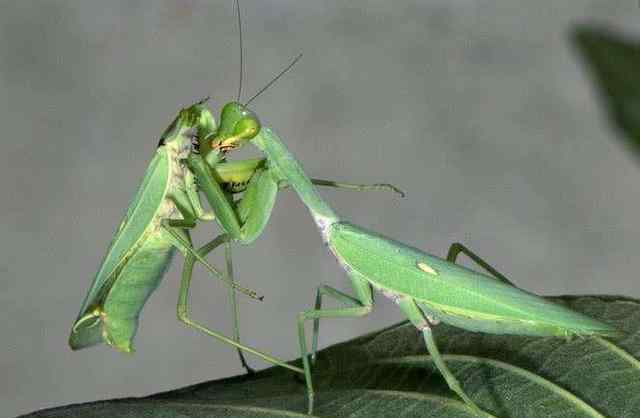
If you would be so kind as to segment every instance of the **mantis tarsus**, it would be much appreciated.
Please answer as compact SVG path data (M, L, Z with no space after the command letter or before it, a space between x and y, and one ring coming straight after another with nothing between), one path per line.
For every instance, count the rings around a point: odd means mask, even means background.
M318 287L314 309L301 312L297 319L300 349L309 399L308 412L312 414L314 401L311 367L317 347L320 318L361 317L370 313L373 307L373 289L377 290L395 302L407 317L423 334L427 349L449 386L478 415L485 414L465 392L440 355L431 329L440 321L468 330L488 333L537 336L615 336L620 334L614 327L563 307L515 287L501 274L475 254L460 244L452 245L445 260L340 219L318 193L298 162L274 133L269 128L260 128L254 136L240 137L219 132L211 139L210 149L228 152L251 142L264 153L273 182L283 181L290 184L310 211L324 242L349 277L355 294L352 296L326 285ZM259 123L254 114L238 103L228 103L221 112L229 117L220 121L235 126ZM489 272L493 277L473 271L455 263L456 257L462 251ZM308 319L313 321L312 348L310 361L304 324ZM322 309L322 297L330 297L345 306L337 309Z

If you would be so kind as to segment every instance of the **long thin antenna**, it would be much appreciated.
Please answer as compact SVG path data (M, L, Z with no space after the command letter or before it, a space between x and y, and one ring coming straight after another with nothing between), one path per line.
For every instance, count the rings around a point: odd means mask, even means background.
M303 54L301 53L296 57L295 57L291 63L275 77L269 82L253 96L244 104L244 107L248 105L255 99L264 92L280 78L298 62L301 58Z
M243 59L243 39L242 28L241 15L239 3L239 0L235 0L238 27L239 35L240 63L239 85L238 89L237 98L236 102L240 102L243 84L243 76L244 72Z

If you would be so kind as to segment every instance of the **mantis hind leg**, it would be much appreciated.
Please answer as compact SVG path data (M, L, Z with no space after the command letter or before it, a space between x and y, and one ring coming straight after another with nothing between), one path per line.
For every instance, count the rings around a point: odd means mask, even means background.
M427 349L433 360L437 368L445 379L450 389L454 391L474 412L480 416L485 416L485 414L471 399L464 391L458 380L449 369L441 356L434 339L432 331L432 325L429 320L419 308L414 301L414 300L408 297L399 297L397 301L398 305L408 318L412 324L422 332L426 345Z
M328 296L348 307L362 307L363 305L359 300L328 285L322 285L317 288L315 307L315 311L320 311L322 307L322 302L323 296ZM318 342L320 316L314 319L313 324L312 343L311 360L312 364L315 362Z
M198 330L214 338L218 339L243 351L251 353L259 357L272 364L280 366L301 374L305 372L301 369L291 365L277 358L240 343L234 338L228 337L201 324L191 319L189 309L189 292L193 273L193 269L196 259L194 255L189 254L186 258L183 270L178 301L177 310L178 319L185 324ZM221 235L196 251L199 257L203 257L221 244L225 242L225 236Z
M462 244L456 242L451 245L447 254L447 261L455 264L457 258L460 253L464 254L490 274L500 281L510 285L516 287L514 283L513 283L497 270L487 262L479 256Z
M300 351L303 364L308 397L308 414L312 414L314 402L314 391L312 382L310 362L307 347L305 328L305 320L314 320L314 355L317 342L317 336L318 322L320 318L334 318L361 317L370 313L372 309L373 300L371 288L370 284L365 280L352 272L351 274L352 284L357 295L357 298L352 297L340 291L329 286L323 285L318 288L315 309L302 312L298 315L297 321ZM339 301L349 306L347 307L332 309L321 309L322 295L330 296Z

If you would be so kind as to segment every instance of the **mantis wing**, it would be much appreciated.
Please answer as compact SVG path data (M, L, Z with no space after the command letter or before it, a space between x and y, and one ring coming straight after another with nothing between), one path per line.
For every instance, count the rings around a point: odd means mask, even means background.
M541 336L596 335L615 335L619 333L611 326L548 301L538 296L479 273L349 223L340 222L333 225L330 234L330 246L342 262L349 268L356 271L381 291L391 295L409 296L414 299L426 314L455 326L470 330L498 334L535 335Z
M122 221L111 243L99 270L94 279L90 289L86 296L74 325L69 341L71 347L75 349L97 344L102 342L101 327L95 326L100 319L90 311L100 306L104 301L115 281L118 270L122 268L134 253L136 248L144 238L145 231L149 228L160 207L169 186L168 177L169 170L168 163L168 156L164 147L160 147L148 167L142 182L135 196L130 204Z

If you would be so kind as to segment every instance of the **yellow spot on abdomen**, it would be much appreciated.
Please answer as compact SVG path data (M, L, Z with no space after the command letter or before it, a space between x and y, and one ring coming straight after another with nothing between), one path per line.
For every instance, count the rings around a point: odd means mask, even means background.
M440 274L433 268L427 264L423 262L417 262L417 267L421 270L429 274L438 276L436 275Z

